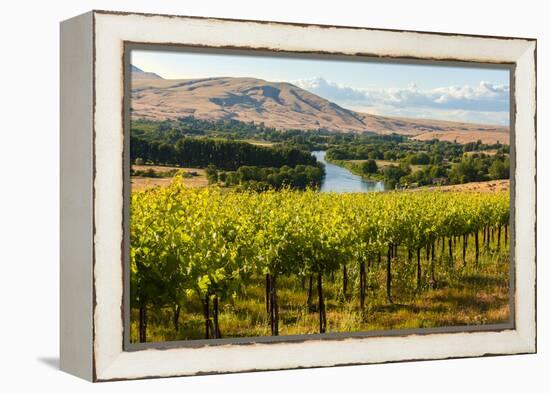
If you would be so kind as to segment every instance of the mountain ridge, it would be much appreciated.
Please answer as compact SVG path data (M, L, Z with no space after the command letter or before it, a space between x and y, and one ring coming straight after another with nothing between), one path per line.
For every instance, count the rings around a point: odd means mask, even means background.
M372 132L378 134L386 134L397 133L421 139L431 139L435 137L441 140L455 140L460 143L464 143L480 139L485 143L509 143L508 129L502 126L477 124L435 120L380 116L350 110L288 82L271 82L261 79L246 77L219 77L192 79L163 79L158 76L132 78L131 105L132 117L136 119L163 120L192 116L204 120L224 120L233 119L261 124L278 129L325 130L336 132Z
M151 72L146 72L137 67L138 66L131 65L132 80L139 79L163 79L162 77L155 73Z

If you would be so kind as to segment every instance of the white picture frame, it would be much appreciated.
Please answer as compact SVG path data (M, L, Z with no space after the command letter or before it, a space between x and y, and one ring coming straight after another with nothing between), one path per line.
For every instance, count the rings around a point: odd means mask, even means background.
M527 353L536 353L536 39L491 37L347 27L307 25L178 16L92 11L61 23L61 332L61 369L90 381L98 381L284 369ZM124 172L124 47L128 43L238 49L399 59L507 64L513 68L512 153L514 160L511 192L514 212L512 226L514 271L513 324L507 329L433 332L324 339L314 336L297 341L238 343L215 345L127 348L124 338L124 254L125 240L124 221L125 177Z

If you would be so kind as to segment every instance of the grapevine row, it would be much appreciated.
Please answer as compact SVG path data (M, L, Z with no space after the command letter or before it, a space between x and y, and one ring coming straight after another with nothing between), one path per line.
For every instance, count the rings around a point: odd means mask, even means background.
M177 177L170 186L133 193L131 203L131 306L140 310L139 341L147 341L147 307L175 306L174 322L176 329L180 306L190 296L199 296L203 306L205 338L220 338L222 329L219 325L219 304L238 293L242 287L258 276L265 277L265 303L272 335L279 335L279 306L277 294L277 280L282 276L296 276L310 281L309 304L312 300L312 283L316 283L320 333L325 333L327 324L322 279L342 269L344 295L348 290L347 269L353 265L359 270L360 306L364 308L367 283L367 271L375 260L386 259L386 300L392 303L392 266L398 245L408 250L408 263L416 263L418 290L422 283L420 250L424 248L430 261L429 284L435 286L435 245L438 240L444 249L446 240L450 261L456 260L453 241L462 236L462 261L466 264L466 248L472 238L474 243L476 264L479 258L480 232L485 242L496 233L500 247L501 231L508 231L509 213L509 197L507 193L423 192L405 192L343 194L285 190L261 192L234 192L214 187L199 189L186 188Z

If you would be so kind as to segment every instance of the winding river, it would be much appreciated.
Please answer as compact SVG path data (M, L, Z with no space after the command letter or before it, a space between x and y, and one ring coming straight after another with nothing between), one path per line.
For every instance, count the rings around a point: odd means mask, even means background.
M326 175L320 189L321 192L336 192L340 193L347 192L365 192L384 191L384 183L380 181L369 181L364 179L360 176L354 174L347 169L330 163L325 160L326 151L313 151L312 153L318 161L324 164L325 166Z

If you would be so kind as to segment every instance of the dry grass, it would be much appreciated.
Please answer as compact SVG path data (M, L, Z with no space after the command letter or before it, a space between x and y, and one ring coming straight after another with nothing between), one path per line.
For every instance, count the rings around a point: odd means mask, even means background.
M493 149L490 150L474 151L465 152L464 154L468 156L470 156L476 154L482 154L490 156L494 155L498 153L497 150Z
M249 143L253 145L265 147L272 147L277 143L267 141L251 139L244 139L243 142L245 142Z
M378 168L382 169L389 166L398 166L399 162L395 161L385 160L375 160ZM425 167L427 166L425 165L410 165L411 170L413 173L420 170ZM341 160L345 162L350 162L356 164L361 164L364 162L369 161L366 159L360 159L356 160Z
M184 185L191 188L206 187L208 183L204 169L188 168L169 166L147 165L132 165L132 169L137 170L143 170L152 169L156 172L168 172L174 170L182 170L189 173L194 172L198 175L184 179ZM156 178L136 176L131 176L131 189L134 191L140 191L145 189L159 186L164 187L168 186L173 179L169 177L163 178Z
M399 163L395 161L385 160L375 160L377 165L379 169L390 166L395 166L399 165ZM357 164L361 164L368 161L367 159L359 159L355 160L341 160L351 162Z
M490 192L509 191L510 187L510 180L506 179L502 180L495 180L480 182L474 182L454 185L450 185L429 187L423 187L410 190L412 191L424 191L429 190L452 191L481 192Z
M413 139L422 140L428 140L437 139L441 141L458 142L456 143L465 144L471 142L475 142L480 139L485 144L496 144L497 142L508 145L509 143L509 133L506 131L500 131L488 130L480 131L473 129L469 129L467 130L459 130L433 131L424 133L414 136Z

